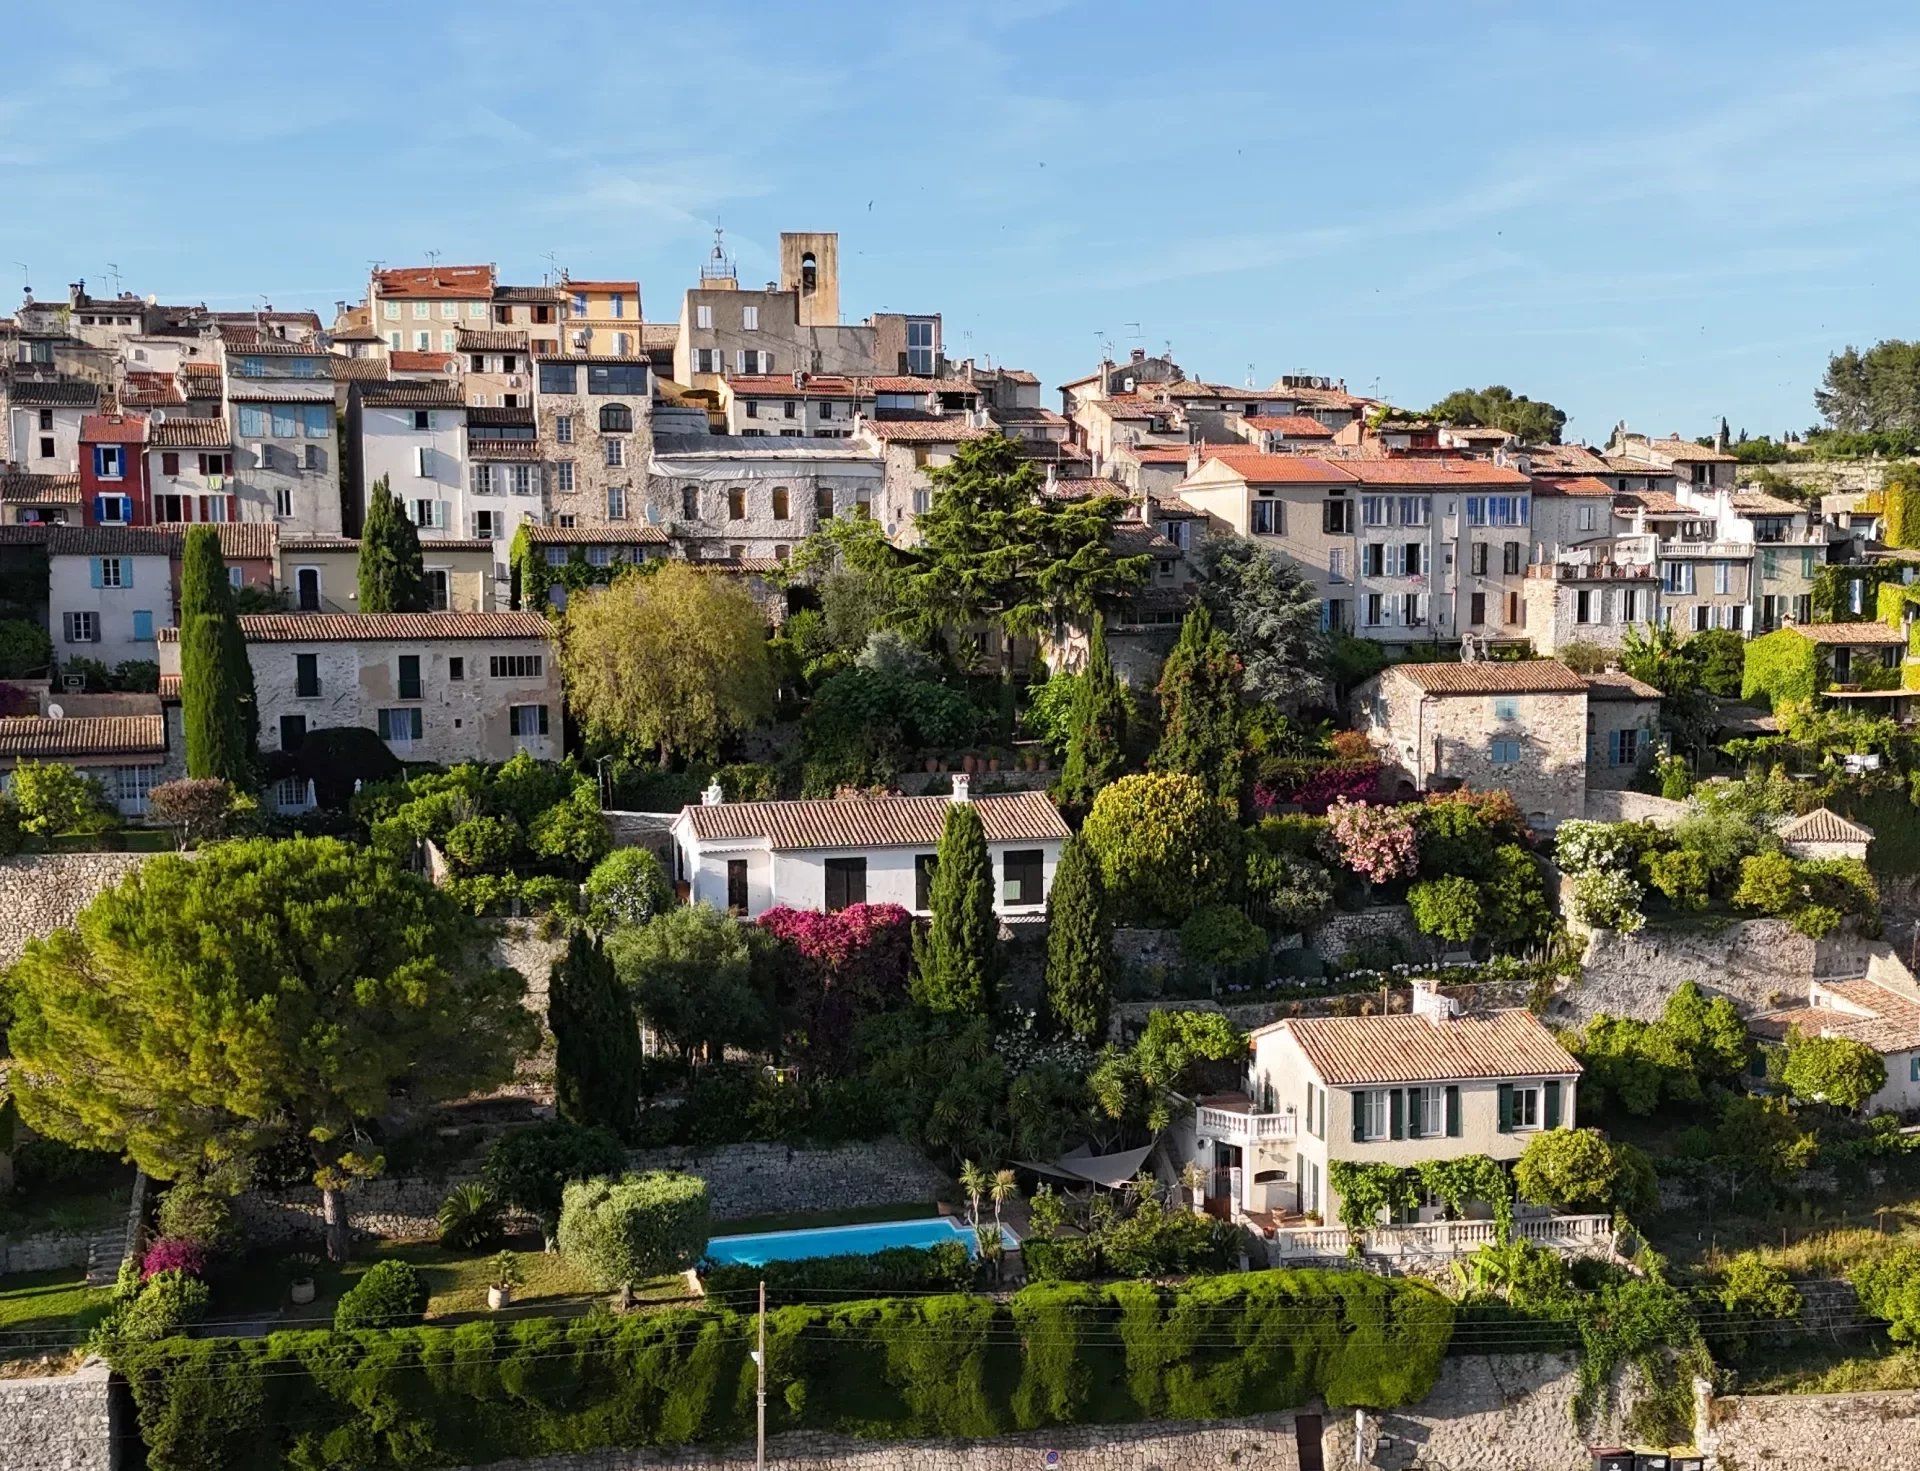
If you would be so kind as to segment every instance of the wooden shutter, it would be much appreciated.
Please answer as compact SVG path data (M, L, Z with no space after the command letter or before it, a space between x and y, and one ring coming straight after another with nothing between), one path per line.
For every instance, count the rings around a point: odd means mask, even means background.
M1544 1086L1544 1128L1551 1129L1559 1127L1561 1120L1561 1083L1557 1080L1548 1080Z
M1417 1087L1406 1089L1406 1131L1409 1138L1419 1138L1423 1128L1423 1090Z
M1356 1091L1351 1095L1352 1107L1352 1137L1354 1142L1365 1142L1365 1134L1366 1092Z
M1405 1138L1405 1097L1404 1090L1392 1088L1389 1092L1389 1111L1390 1119L1389 1136L1396 1141Z
M1501 1082L1498 1086L1498 1130L1502 1133L1513 1133L1513 1118L1514 1110L1513 1085Z
M1446 1085L1444 1102L1445 1120L1445 1134L1451 1138L1459 1138L1462 1134L1462 1123L1459 1090L1458 1085Z

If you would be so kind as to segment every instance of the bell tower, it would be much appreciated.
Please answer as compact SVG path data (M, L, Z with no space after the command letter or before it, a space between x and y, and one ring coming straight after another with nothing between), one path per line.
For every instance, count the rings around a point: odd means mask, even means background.
M797 292L798 323L802 326L832 326L840 323L837 232L782 232L780 237L781 289Z

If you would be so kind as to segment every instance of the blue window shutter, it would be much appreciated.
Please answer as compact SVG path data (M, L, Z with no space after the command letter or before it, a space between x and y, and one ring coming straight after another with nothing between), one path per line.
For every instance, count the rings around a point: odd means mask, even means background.
M89 562L91 583L92 588L98 589L103 586L102 558L90 558Z
M120 573L122 590L131 590L135 584L135 572L136 558L127 558L122 561Z
M102 476L104 468L104 446L94 446L92 450L93 471L96 477Z
M154 637L153 616L150 610L136 610L133 615L133 635L136 641L151 641Z

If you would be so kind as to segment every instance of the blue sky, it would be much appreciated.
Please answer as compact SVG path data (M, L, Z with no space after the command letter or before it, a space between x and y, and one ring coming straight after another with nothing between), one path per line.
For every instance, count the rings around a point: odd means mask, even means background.
M40 4L12 12L0 99L0 301L16 301L21 261L44 296L79 276L177 300L317 307L363 295L368 262L496 261L507 280L537 281L549 255L580 277L639 277L648 317L672 318L720 222L748 282L773 277L780 228L840 230L844 312L942 310L949 350L1032 367L1050 387L1091 367L1104 332L1117 351L1167 344L1190 373L1227 382L1319 371L1416 406L1456 386L1501 381L1572 412L1571 435L1601 439L1621 416L1640 429L1705 432L1720 414L1756 433L1805 426L1828 350L1919 332L1920 14L1911 4L1378 3L1341 5L921 4L374 3L350 0L300 7L203 0L191 6Z

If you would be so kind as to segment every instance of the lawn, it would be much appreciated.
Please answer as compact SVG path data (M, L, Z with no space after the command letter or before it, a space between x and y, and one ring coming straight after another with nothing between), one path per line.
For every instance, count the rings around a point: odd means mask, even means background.
M44 1355L72 1347L104 1315L111 1298L110 1288L85 1286L82 1269L74 1268L0 1278L0 1358Z
M823 1211L778 1213L738 1219L713 1221L711 1234L716 1237L923 1219L939 1215L937 1204L930 1202L909 1202Z
M294 1306L287 1295L295 1272L284 1257L254 1257L217 1266L209 1275L214 1294L210 1322L237 1325L242 1320L258 1321L264 1328L317 1327L328 1325L341 1295L375 1262L391 1259L408 1261L422 1273L430 1294L426 1317L431 1321L457 1321L487 1313L486 1297L498 1251L454 1252L436 1243L408 1243L375 1248L338 1267L324 1263L310 1269L318 1291L313 1303ZM562 1255L543 1253L536 1235L510 1241L524 1284L514 1292L514 1311L533 1315L570 1317L609 1301L609 1294L597 1291ZM685 1279L674 1275L638 1285L636 1295L642 1303L662 1305L688 1299Z

